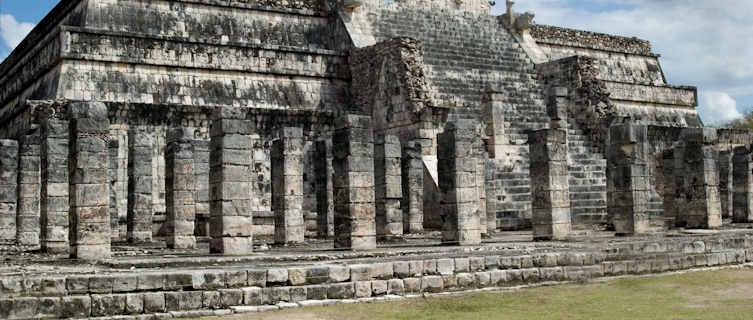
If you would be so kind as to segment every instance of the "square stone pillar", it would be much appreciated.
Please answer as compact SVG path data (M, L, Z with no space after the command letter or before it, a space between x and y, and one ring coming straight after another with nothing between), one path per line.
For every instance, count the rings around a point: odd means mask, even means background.
M18 179L19 149L18 142L14 140L0 140L0 243L11 244L15 243L17 233L16 222L18 194Z
M334 211L333 188L332 145L331 139L316 140L315 149L315 156L314 165L316 184L317 212L317 237L321 239L326 239L334 236Z
M132 243L144 243L152 241L153 207L153 156L155 145L155 141L153 133L143 129L131 128L128 133L129 134L128 141L129 145L128 154L128 174L129 178L128 189L127 234L128 241Z
M676 179L677 179L674 173L674 149L666 150L662 153L662 164L664 179L663 201L665 225L668 229L674 227L677 214L677 210L675 205L676 189L675 191Z
M120 143L119 143L117 134L109 136L108 147L108 154L109 160L108 175L110 187L110 193L109 210L111 234L111 241L113 242L120 241L119 212L118 211L118 190L117 186L119 185L118 168L118 162Z
M485 199L486 203L485 207L487 224L487 234L490 234L494 232L499 228L497 216L497 184L495 178L496 167L493 160L489 158L487 153L485 160L485 183L484 190L486 194Z
M193 140L194 152L194 171L196 190L196 202L195 206L196 220L195 235L204 237L209 236L210 215L209 192L209 141L205 140Z
M722 218L728 218L732 217L733 207L733 195L734 191L733 180L733 159L734 151L732 150L719 151L718 163L719 177L719 187L720 199L722 214Z
M462 119L447 124L443 133L438 135L438 175L439 187L442 197L441 203L443 208L442 221L442 243L457 245L476 245L481 243L481 235L478 206L478 198L476 183L476 177L477 155L473 147L472 142L475 135L475 126L472 120Z
M401 199L403 195L401 172L401 156L402 152L400 142L397 136L391 135L381 135L376 138L374 146L375 190L376 206L376 222L377 238L387 240L393 240L401 238L403 234L403 213L400 206Z
M609 136L610 143L607 149L607 193L608 213L611 218L617 235L624 235L640 234L648 231L649 225L648 201L649 197L649 183L647 126L628 124L621 124L610 127Z
M335 248L345 248L355 250L367 250L376 248L375 205L373 146L374 141L372 127L370 118L366 116L346 115L337 120L336 127L333 137L334 201L335 205L334 216L335 238L334 244Z
M70 208L69 185L69 138L70 130L68 120L47 117L41 121L41 151L42 157L41 168L41 204L42 248L45 252L55 254L70 253L69 237L69 214Z
M228 255L238 255L249 254L253 252L253 222L251 177L253 153L251 133L252 125L251 121L245 120L245 110L238 108L219 108L213 113L210 133L211 137L210 148L210 209L211 213L210 230L210 252Z
M753 155L750 145L734 148L733 165L732 171L733 173L733 190L734 192L732 204L733 210L733 221L737 223L747 223L753 221Z
M676 225L688 228L715 228L721 226L722 222L721 215L721 205L718 188L718 175L716 161L718 151L716 129L710 128L685 128L681 131L679 144L675 149L675 163L674 172L676 179L676 195L675 202L677 209Z
M423 232L423 226L424 214L423 205L424 199L423 195L424 189L424 166L422 160L422 144L420 140L411 140L402 146L401 179L403 195L402 196L401 207L403 211L403 234L414 234Z
M303 133L301 128L286 127L281 130L279 139L273 141L271 153L272 189L272 206L275 218L274 233L275 243L282 244L296 244L304 242L305 230L303 211Z
M18 245L24 249L30 251L41 249L40 240L41 226L40 222L41 174L40 160L41 153L39 132L36 132L22 137L19 141L18 199L18 205L16 227L17 225L17 237Z
M488 143L488 150L490 158L502 159L506 154L506 148L509 144L509 140L505 134L505 124L504 115L506 106L504 102L504 93L492 90L487 92L483 109L483 118L486 124L486 134L489 138Z
M109 133L109 121L107 107L101 102L70 103L69 112L71 134L70 139L70 224L71 257L79 259L88 260L100 260L109 259L111 255L109 209L110 200L108 171L109 163L108 141Z
M563 129L545 129L530 132L529 137L531 182L532 200L532 216L533 236L534 240L564 240L571 231L571 220L567 157L567 132Z
M485 150L483 141L479 138L473 143L477 153L475 173L475 183L478 197L479 225L482 236L484 236L488 233L486 209L486 192L485 190L486 186L485 173L486 167L485 165L488 158L488 154Z
M195 201L196 191L194 169L194 151L192 143L194 136L194 130L190 128L170 128L167 135L167 144L165 152L166 158L166 170L165 174L166 188L166 222L168 227L167 244L169 248L179 249L196 248L196 239L194 235L195 219Z

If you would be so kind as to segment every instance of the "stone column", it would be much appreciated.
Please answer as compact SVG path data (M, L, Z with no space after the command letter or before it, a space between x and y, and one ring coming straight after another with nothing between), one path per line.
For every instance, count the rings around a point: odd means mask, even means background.
M18 167L19 162L18 155L19 149L18 142L14 140L0 140L0 243L11 244L15 242L17 233L16 222L18 185L17 187Z
M366 116L347 115L337 120L336 127L333 137L334 200L335 206L334 214L335 240L334 244L335 248L345 248L355 250L367 250L376 248L375 210L374 169L373 154L373 131L370 118Z
M118 205L118 195L116 186L118 182L118 158L120 145L118 140L117 134L109 136L108 147L108 156L109 161L108 174L110 189L109 211L111 234L111 242L120 241Z
M674 174L674 149L666 150L662 153L662 163L664 178L664 196L663 201L665 225L668 229L674 226L677 213L675 202L675 183L676 177Z
M315 148L315 159L314 168L316 177L317 209L317 237L321 239L326 239L334 236L334 212L333 189L332 145L331 139L325 139L316 141Z
M733 215L733 221L737 223L745 223L753 221L753 155L750 145L734 148L733 165L733 188L734 194L732 203Z
M424 168L422 160L422 143L418 140L413 140L406 143L402 148L401 174L403 197L402 195L401 207L403 211L403 230L404 234L413 234L423 232L423 224L424 214L423 210L424 172Z
M401 238L403 234L403 213L400 207L400 203L403 193L402 189L401 168L401 155L402 151L398 137L393 135L381 135L376 138L374 146L375 192L376 206L376 222L377 238L387 240L393 240Z
M504 93L496 91L489 91L486 96L486 100L484 104L483 114L483 118L486 123L486 134L489 138L488 145L490 158L502 159L506 154L506 150L505 149L509 142L505 134L504 111L505 113Z
M70 253L69 237L69 214L70 208L69 185L69 138L70 130L68 120L52 118L42 119L41 128L42 177L41 202L42 248L45 252L55 254Z
M153 199L153 154L155 146L154 141L154 134L146 130L133 128L129 131L128 144L129 142L128 159L128 173L129 179L128 190L127 235L128 241L132 243L144 243L152 241Z
M489 224L495 224L492 230L496 228L495 220L488 221L487 217L486 202L486 176L485 172L486 168L486 162L488 158L488 153L483 150L483 142L481 142L479 157L477 159L475 182L479 199L478 199L480 226L482 235L487 235L489 232Z
M272 176L272 206L275 218L274 233L275 243L282 244L295 244L304 242L305 230L303 211L303 133L301 128L285 127L280 132L280 138L273 141L271 155L272 162L271 166Z
M486 203L485 207L487 224L487 234L490 234L494 232L498 229L498 222L496 208L497 210L497 203L496 192L497 184L495 180L495 175L496 167L493 160L489 158L488 153L485 162L485 182L484 190L486 194L485 199Z
M442 195L441 203L443 208L442 221L442 243L458 245L476 245L481 243L481 237L478 206L478 196L475 181L475 174L477 162L476 153L471 145L475 134L474 123L470 120L462 119L447 124L443 133L438 135L438 174L439 188Z
M721 215L721 206L718 188L718 175L716 163L716 158L718 153L716 129L710 128L685 128L681 130L679 146L675 148L675 162L674 173L676 177L676 195L675 202L677 209L676 225L683 226L687 228L713 228L721 226L722 222Z
M564 240L571 231L571 220L567 158L567 131L560 129L545 129L529 132L530 161L532 201L532 216L533 236L534 240Z
M733 159L734 151L732 150L719 151L718 163L719 177L719 187L720 199L722 214L722 218L728 218L732 217L734 185L733 184Z
M194 171L196 191L196 202L195 207L196 219L195 236L209 236L210 207L209 202L209 141L205 140L193 140L194 152Z
M167 244L169 248L178 249L196 248L196 239L194 235L195 219L195 199L196 191L194 169L194 151L192 143L195 131L191 128L172 128L168 130L166 151L166 170L165 174L166 188L166 221L168 228Z
M649 184L647 126L628 124L612 125L609 135L610 143L607 152L607 179L608 213L612 219L617 235L625 235L640 234L648 231L649 223L648 203L649 197Z
M210 148L210 209L211 213L210 230L211 241L210 246L210 252L228 255L240 255L252 253L253 249L253 222L251 177L252 165L252 139L250 135L252 128L252 122L245 119L245 111L239 108L219 108L213 113L210 133L211 137Z
M100 260L109 259L111 255L110 242L109 199L109 179L107 175L109 158L108 150L109 122L107 108L102 102L88 102L84 103L70 103L69 108L69 114L71 131L70 158L70 230L71 256L78 259L89 260Z
M17 222L16 220L18 245L24 249L32 251L40 249L40 205L41 191L40 180L41 176L40 159L41 154L39 132L31 133L20 138L19 145L18 196Z

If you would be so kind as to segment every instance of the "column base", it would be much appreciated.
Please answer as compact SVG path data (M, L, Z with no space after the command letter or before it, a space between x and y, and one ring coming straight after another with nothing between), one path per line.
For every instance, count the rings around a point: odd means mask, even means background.
M253 237L223 237L221 238L215 238L211 239L210 244L210 253L217 253L225 255L244 255L253 253Z

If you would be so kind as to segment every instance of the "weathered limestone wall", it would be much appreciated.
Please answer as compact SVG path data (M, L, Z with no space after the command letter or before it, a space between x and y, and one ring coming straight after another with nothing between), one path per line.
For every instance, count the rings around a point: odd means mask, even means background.
M16 224L17 204L18 199L17 195L18 160L18 142L14 140L0 140L0 179L0 217L0 243L5 244L13 244L16 238L17 230Z

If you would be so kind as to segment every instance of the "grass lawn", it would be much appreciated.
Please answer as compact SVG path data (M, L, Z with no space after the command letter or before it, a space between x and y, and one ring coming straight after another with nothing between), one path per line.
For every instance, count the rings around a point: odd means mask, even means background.
M243 314L211 319L215 320L266 319L272 320L365 319L373 320L382 319L430 320L451 319L667 319L753 319L753 269L733 269L716 271L691 272L683 274L641 278L622 279L605 282L533 288L510 292L483 293L466 295L412 299L393 302L346 304L323 307L302 308L255 314Z

